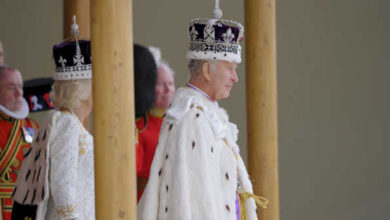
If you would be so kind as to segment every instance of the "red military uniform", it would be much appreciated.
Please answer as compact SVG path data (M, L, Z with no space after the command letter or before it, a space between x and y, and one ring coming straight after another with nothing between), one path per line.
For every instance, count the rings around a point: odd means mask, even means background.
M136 121L137 131L138 129L138 136L137 155L137 177L149 179L150 170L158 142L160 129L165 111L166 110L154 108L148 113L147 113L145 117L138 118ZM138 199L140 198L143 192L138 192Z
M14 189L17 176L24 156L29 153L30 145L34 134L38 128L38 124L31 119L16 119L8 116L1 112L0 113L0 183L0 197L3 216L3 220L10 220L12 212L13 202L10 198Z

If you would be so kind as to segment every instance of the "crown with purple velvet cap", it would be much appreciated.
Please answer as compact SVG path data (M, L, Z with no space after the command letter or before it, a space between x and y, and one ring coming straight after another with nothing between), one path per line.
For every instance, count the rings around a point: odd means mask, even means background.
M240 23L235 21L221 19L222 15L222 11L219 7L219 0L216 0L215 4L215 8L213 12L213 18L207 19L198 18L191 20L189 27L190 45L187 54L187 59L216 60L224 60L230 62L241 63L241 48L240 43L243 39L244 29Z
M90 41L86 40L78 40L77 36L79 33L78 26L76 22L76 18L77 17L73 16L73 23L71 27L73 36L74 34L75 41L71 42L66 42L53 46L53 55L55 62L56 66L56 70L53 76L53 79L63 81L70 80L91 79L92 77L91 53L90 46Z

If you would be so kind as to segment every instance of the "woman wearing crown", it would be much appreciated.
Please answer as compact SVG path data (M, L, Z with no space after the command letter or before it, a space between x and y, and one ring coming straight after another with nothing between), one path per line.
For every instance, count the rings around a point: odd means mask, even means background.
M51 95L52 101L56 109L48 114L44 123L33 142L32 147L22 165L12 199L16 203L13 213L13 219L76 219L91 220L95 219L93 137L84 127L82 123L89 115L92 109L92 103L91 80L92 76L90 50L90 41L77 41L78 26L74 23L71 28L75 36L75 41L61 44L54 46L53 51L55 62L57 67L53 77L55 81Z

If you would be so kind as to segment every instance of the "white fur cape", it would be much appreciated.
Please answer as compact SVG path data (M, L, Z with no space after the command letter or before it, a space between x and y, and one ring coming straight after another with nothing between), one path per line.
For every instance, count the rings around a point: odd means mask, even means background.
M215 103L208 100L198 92L189 88L180 88L176 93L171 105L168 109L161 128L159 142L151 169L149 181L138 206L138 220L154 220L158 219L177 220L237 220L236 207L237 177L241 177L244 191L253 192L244 163L239 155L239 149L236 143L238 132L236 125L229 122L226 112ZM248 220L257 220L255 201L251 198L246 201L246 209Z
M95 216L94 180L93 147L93 138L84 128L78 119L76 115L57 111L49 112L45 121L40 128L22 165L16 183L16 185L12 199L17 202L24 205L38 205L37 220L71 219L94 220Z

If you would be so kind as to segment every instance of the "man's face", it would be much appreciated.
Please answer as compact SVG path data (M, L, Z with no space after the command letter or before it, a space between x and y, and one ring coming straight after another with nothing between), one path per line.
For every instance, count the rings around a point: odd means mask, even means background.
M230 91L232 88L234 83L238 81L238 77L236 71L237 64L235 63L224 61L217 61L216 65L215 72L211 77L211 82L212 90L213 90L211 98L216 101L220 99L226 98L230 96Z
M4 65L4 54L2 42L0 40L0 65Z
M5 70L2 75L0 79L0 104L2 105L11 111L16 112L20 110L22 106L23 102L23 82L22 77L19 71L13 71Z
M174 80L172 73L170 73L167 69L163 67L159 67L158 70L158 74L155 91L156 91L156 98L154 104L155 107L162 108L166 109L168 105L173 96L175 91Z

